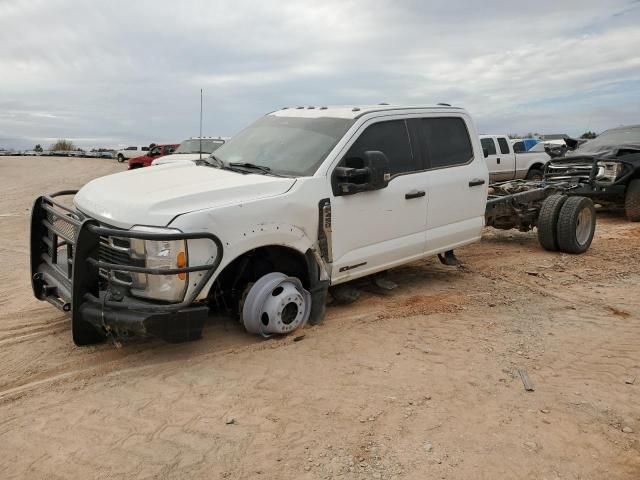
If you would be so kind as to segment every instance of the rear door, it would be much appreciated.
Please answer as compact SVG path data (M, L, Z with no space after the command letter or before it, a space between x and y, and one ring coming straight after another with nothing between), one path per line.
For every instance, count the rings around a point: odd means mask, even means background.
M491 182L499 181L503 179L504 175L501 157L498 152L496 143L493 137L481 138L481 143L483 150L487 156L484 158L489 172Z
M424 118L420 120L419 137L419 147L428 168L428 184L427 225L425 253L430 254L442 252L478 240L483 230L488 180L488 172L483 156L475 156L472 138L477 142L477 136L469 119L462 117L452 117ZM476 142L476 151L480 151Z

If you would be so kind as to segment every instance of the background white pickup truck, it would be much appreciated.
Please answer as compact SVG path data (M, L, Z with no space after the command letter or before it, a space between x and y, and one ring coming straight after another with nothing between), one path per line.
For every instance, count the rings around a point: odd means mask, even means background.
M541 180L543 176L543 170L545 163L551 159L546 152L531 152L515 153L512 145L507 136L503 135L480 135L481 142L490 176L490 182L507 181L517 179Z
M126 160L140 156L144 154L149 151L149 146L129 146L124 149L117 151L115 155L116 159L121 163Z

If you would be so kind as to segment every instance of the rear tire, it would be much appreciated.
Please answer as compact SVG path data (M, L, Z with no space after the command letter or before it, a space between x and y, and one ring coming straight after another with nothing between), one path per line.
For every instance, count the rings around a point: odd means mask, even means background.
M634 179L628 184L625 197L625 213L629 221L636 222L640 221L640 179Z
M567 198L565 195L555 194L546 198L543 202L540 211L537 225L539 242L543 248L549 251L558 251L557 230L557 224L561 209Z
M567 253L578 254L585 252L590 246L594 235L596 222L596 213L593 203L589 198L576 196L567 199L561 209L557 225L557 231L558 249L563 252Z
M528 172L526 176L527 181L528 180L537 181L542 181L544 177L543 171L539 169L535 168L531 168Z
M120 153L117 157L117 161L120 163L123 163L125 159L123 155L121 154Z

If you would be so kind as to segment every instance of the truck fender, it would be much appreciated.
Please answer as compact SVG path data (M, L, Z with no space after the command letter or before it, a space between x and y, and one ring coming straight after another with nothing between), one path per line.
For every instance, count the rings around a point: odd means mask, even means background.
M232 236L227 236L223 241L225 255L218 269L199 295L198 300L205 299L211 287L223 270L234 261L246 253L259 248L273 246L280 246L290 248L305 257L307 261L311 260L318 265L320 279L328 281L328 269L318 254L312 253L317 251L316 242L310 239L302 228L287 223L269 222L254 225L239 232Z

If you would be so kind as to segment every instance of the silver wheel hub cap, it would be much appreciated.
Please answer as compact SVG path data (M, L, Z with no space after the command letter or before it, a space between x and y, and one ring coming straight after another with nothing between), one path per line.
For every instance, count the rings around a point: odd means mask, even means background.
M591 211L587 208L583 208L580 212L577 219L576 228L576 239L579 245L584 245L588 240L590 235L592 224L592 220Z
M305 324L310 316L311 298L310 293L304 289L302 283L296 277L287 277L284 273L275 272L263 276L251 286L246 296L242 310L242 321L247 331L254 334L258 334L267 337L273 334L287 334Z

